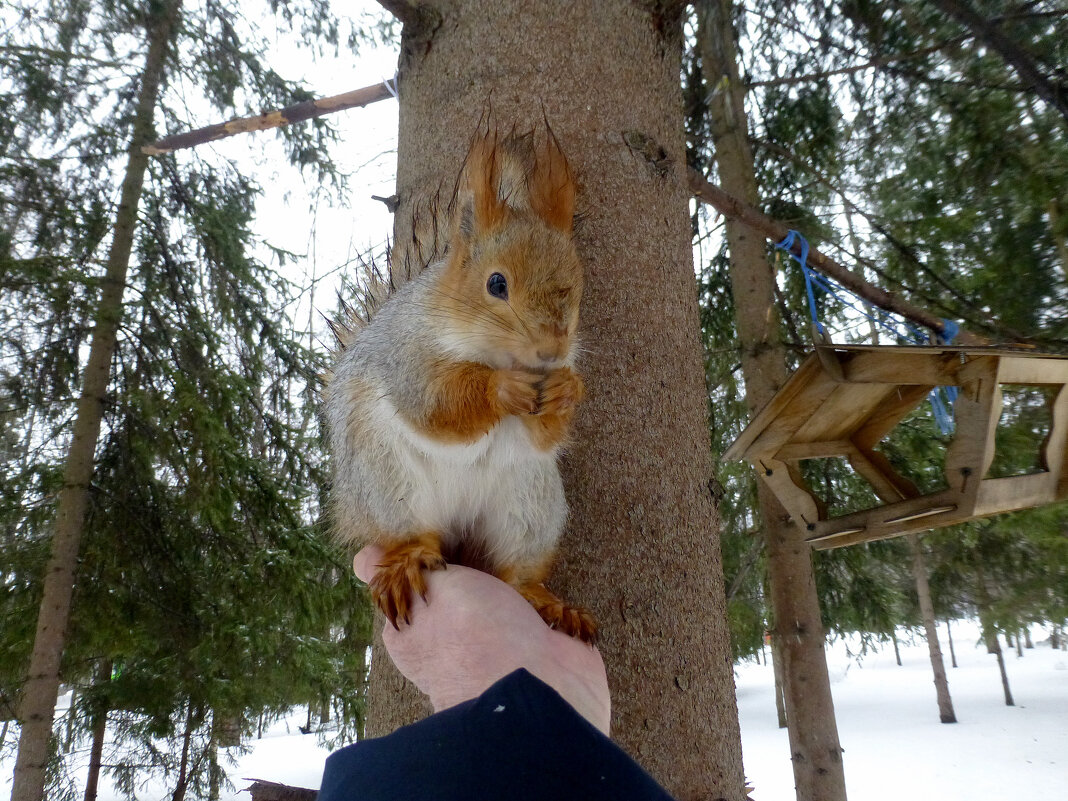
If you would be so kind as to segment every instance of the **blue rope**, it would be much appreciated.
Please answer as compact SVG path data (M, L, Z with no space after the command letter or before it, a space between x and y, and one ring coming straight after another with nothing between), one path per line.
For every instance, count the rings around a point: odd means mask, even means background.
M786 238L781 243L776 243L776 247L782 249L801 266L805 281L812 323L821 335L827 335L826 331L818 319L813 283L819 281L819 277L807 264L809 245L806 239L795 230L790 230ZM795 238L799 240L801 251L800 256L793 254L792 249Z
M874 323L890 334L898 341L924 345L937 344L950 344L959 331L959 326L953 321L943 319L943 331L932 338L906 321L897 320L884 310L872 308L870 313L867 306L843 296L848 295L860 302L860 296L826 276L821 275L808 265L809 245L805 237L795 230L790 230L782 241L775 243L775 247L782 250L801 266L805 282L812 324L821 335L828 336L826 329L819 321L815 294L816 287L862 317ZM954 423L951 409L958 395L957 386L938 386L933 389L929 396L935 421L944 436L953 433ZM796 241L801 255L793 253Z

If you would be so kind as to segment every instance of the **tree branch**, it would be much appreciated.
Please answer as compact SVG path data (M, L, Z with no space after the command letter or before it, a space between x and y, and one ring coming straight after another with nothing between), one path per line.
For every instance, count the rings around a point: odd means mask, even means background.
M403 24L406 34L417 39L429 39L441 24L441 14L435 9L410 0L377 0L381 6Z
M245 790L250 793L252 801L315 801L318 795L318 791L310 789L289 786L275 782L253 779L246 779L246 781L253 781L252 785Z
M797 76L776 78L760 81L749 82L744 85L746 89L769 86L789 85L808 82L822 78L852 73L868 69L887 65L900 61L904 61L922 57L938 51L953 41L960 41L961 37L949 42L943 42L909 53L881 56L873 58L866 62L846 67L816 72Z
M367 106L395 95L395 88L386 81L330 97L300 102L276 111L269 111L255 116L236 119L164 138L141 149L148 155L159 155L221 139L241 133L270 129L351 108Z
M1037 94L1049 103L1068 121L1068 87L1062 84L1053 82L1039 70L1031 56L989 21L966 5L956 0L934 0L934 4L950 16L956 19L968 29L981 41L1000 54L1003 58Z
M887 311L892 312L941 334L945 327L943 320L927 311L911 304L892 293L872 285L859 276L814 248L809 248L808 262L834 280L863 299ZM777 241L785 239L789 231L786 225L769 217L708 181L691 167L688 171L689 188L695 197L715 208L723 214L744 224L768 238ZM956 335L959 342L973 345L986 344L986 339L962 330ZM800 245L794 245L796 254L800 256Z

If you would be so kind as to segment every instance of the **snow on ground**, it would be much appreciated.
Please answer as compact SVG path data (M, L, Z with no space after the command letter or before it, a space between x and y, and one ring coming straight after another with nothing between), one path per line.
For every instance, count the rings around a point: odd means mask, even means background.
M828 659L849 801L900 801L904 799L937 799L941 801L1000 801L1018 798L1062 798L1068 777L1068 652L1051 650L1044 630L1032 628L1035 649L1025 649L1023 659L1006 649L1005 660L1016 707L1005 706L996 659L979 643L978 625L964 620L952 626L959 668L952 669L944 624L939 629L957 724L940 724L926 641L901 642L902 667L897 667L891 643L859 660L850 658L842 641L829 646ZM756 801L793 799L793 781L786 730L777 729L771 666L747 664L738 667L736 677L745 769Z
M1035 645L1022 659L1007 649L1005 656L1016 707L1005 707L996 661L978 641L978 626L965 620L952 626L959 668L951 669L944 625L939 627L958 724L939 723L926 644L921 637L901 642L902 667L897 667L890 643L861 657L850 656L847 642L839 641L828 647L828 658L850 801L926 801L1001 801L1018 798L1060 798L1068 781L1068 653L1051 649L1043 629L1031 629ZM745 768L756 801L791 801L794 797L787 733L777 728L771 667L747 662L736 669ZM223 801L247 801L245 778L259 778L304 787L318 787L326 752L314 735L300 735L297 726L305 719L301 713L271 726L228 771L236 790L223 794ZM0 761L0 801L9 800L13 760ZM137 797L145 801L161 801L169 796L162 785L147 786ZM119 796L104 777L98 801L119 801Z

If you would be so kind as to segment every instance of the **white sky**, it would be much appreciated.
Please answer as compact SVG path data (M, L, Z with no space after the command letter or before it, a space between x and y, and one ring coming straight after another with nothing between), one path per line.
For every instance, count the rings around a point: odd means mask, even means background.
M265 240L301 256L283 269L288 278L305 289L296 317L298 328L307 326L310 303L314 303L313 329L320 342L330 342L321 313L330 316L336 307L336 293L342 274L355 274L354 258L371 250L380 255L387 238L392 235L392 216L381 202L370 199L373 194L386 198L395 192L398 110L396 101L389 99L360 108L337 112L327 118L338 131L339 140L330 151L340 170L350 176L345 197L340 199L314 184L310 171L303 177L286 163L277 131L243 134L199 147L234 161L263 187L264 193L258 200L254 232ZM335 95L393 77L399 55L395 48L362 48L358 56L343 52L338 56L318 57L289 40L278 40L270 57L271 66L287 79L302 79L317 98ZM371 0L347 4L346 9L356 21L366 14L380 14L381 7ZM222 120L208 119L199 124L207 125ZM260 257L271 263L265 252Z

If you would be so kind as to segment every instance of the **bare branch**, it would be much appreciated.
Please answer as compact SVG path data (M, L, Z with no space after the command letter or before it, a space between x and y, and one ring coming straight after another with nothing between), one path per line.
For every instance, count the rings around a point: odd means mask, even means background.
M246 779L246 781L253 781L252 785L245 790L250 793L252 801L315 801L318 795L318 791L310 789L289 786L279 783L255 779Z
M898 62L919 58L937 51L946 46L950 42L944 42L908 53L876 57L863 63L841 68L823 71L796 76L750 82L745 84L746 89L767 86L789 85L808 82L822 78L853 73ZM959 41L963 37L959 37L953 41Z
M241 133L270 129L347 109L364 106L395 96L395 88L386 82L376 84L330 97L305 101L277 110L250 117L236 119L164 138L141 149L148 155L158 155L218 140Z

